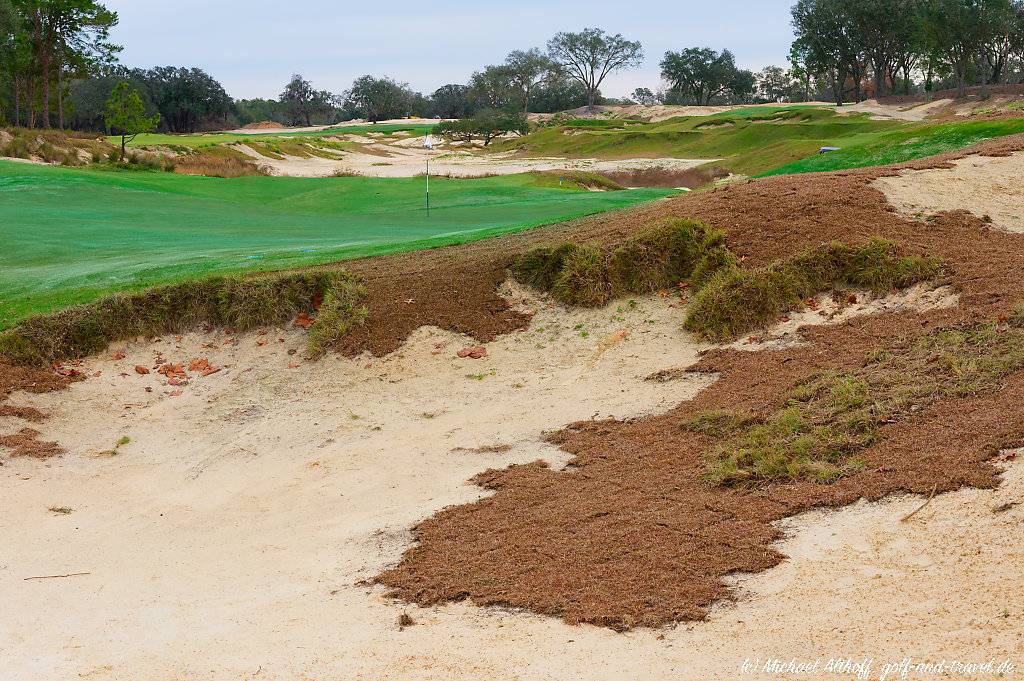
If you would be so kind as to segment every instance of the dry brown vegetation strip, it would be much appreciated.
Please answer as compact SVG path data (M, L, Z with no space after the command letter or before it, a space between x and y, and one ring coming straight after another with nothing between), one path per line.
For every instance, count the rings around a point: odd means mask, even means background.
M988 460L1001 449L1024 443L1024 371L1014 371L976 394L938 399L905 420L880 427L878 441L860 454L864 466L831 485L799 481L747 489L722 488L705 481L705 454L714 442L707 436L680 427L702 411L726 409L762 414L778 409L788 389L824 370L853 371L871 351L899 346L940 328L989 322L1008 316L1024 296L1020 265L1024 258L1024 237L995 231L976 217L964 212L946 213L927 223L901 219L869 182L893 169L773 178L678 199L626 215L607 216L578 225L574 238L614 238L616 230L605 221L616 218L618 229L636 229L655 215L697 218L725 231L730 247L754 265L763 265L831 240L858 242L877 235L894 240L917 254L939 257L946 265L949 282L961 292L959 307L917 314L885 315L807 331L808 344L778 352L715 351L705 356L695 370L720 373L721 379L697 398L663 415L626 422L613 421L577 423L551 439L576 457L565 471L553 471L539 463L484 472L473 480L496 494L473 504L451 507L415 526L417 545L394 567L377 578L397 596L424 605L466 599L482 605L506 605L619 629L703 618L712 602L729 596L722 575L767 569L783 559L770 545L779 535L772 522L813 507L846 505L860 498L875 500L895 492L940 493L964 486L993 487L999 476ZM1021 136L981 145L981 152L1001 155L1024 147ZM907 164L918 168L939 166L963 153Z

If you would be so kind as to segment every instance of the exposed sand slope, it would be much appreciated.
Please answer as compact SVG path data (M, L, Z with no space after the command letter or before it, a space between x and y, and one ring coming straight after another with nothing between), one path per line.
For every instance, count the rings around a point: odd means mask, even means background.
M904 214L914 217L922 217L940 212L962 209L981 217L989 216L996 227L1012 232L1024 232L1024 152L1003 157L972 156L951 162L952 168L902 172L897 176L879 178L873 185L885 193L889 201Z
M868 113L877 119L891 119L907 121L923 121L931 114L949 105L952 100L940 99L925 103L919 103L895 105L881 103L877 100L872 99L835 109L841 114L862 113Z
M565 311L509 286L522 306L539 311L529 331L500 338L482 361L454 358L466 339L428 327L418 330L401 350L385 358L301 360L303 335L293 330L226 338L218 333L125 344L126 359L93 358L81 369L102 374L59 393L13 397L54 414L37 427L71 452L51 461L10 460L0 470L0 590L5 596L0 643L7 678L174 679L511 679L732 678L745 656L812 656L820 653L893 655L897 624L886 624L895 608L915 633L898 637L909 655L1003 655L1018 638L1021 546L1007 545L1007 523L1020 523L1020 509L994 516L989 508L1023 491L1019 468L1012 486L997 492L966 492L937 499L913 524L896 523L913 499L792 520L793 541L782 547L794 561L740 583L746 596L738 606L722 607L707 624L621 635L589 627L573 628L553 619L455 605L426 611L391 603L378 589L356 585L398 559L410 540L409 527L445 505L468 502L483 493L464 481L482 469L546 457L558 466L565 454L540 442L541 431L591 416L624 418L664 410L712 383L713 377L695 374L664 383L642 380L654 371L693 365L701 348L679 330L680 313L673 298L645 298L594 311ZM152 366L155 351L174 363L205 356L224 370L181 387L164 386L160 376L134 374L134 365ZM866 300L845 309L848 316L949 299L941 290ZM1011 620L982 597L1006 589ZM967 556L948 551L948 537L961 535ZM418 623L399 632L397 617L407 610ZM132 439L114 456L102 454L124 435ZM966 612L977 624L948 633ZM89 574L25 582L29 576ZM920 589L942 594L921 602ZM840 321L821 313L815 323Z

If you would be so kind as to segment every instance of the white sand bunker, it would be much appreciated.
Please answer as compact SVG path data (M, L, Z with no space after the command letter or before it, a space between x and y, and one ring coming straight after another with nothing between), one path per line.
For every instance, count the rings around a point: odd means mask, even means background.
M1024 234L1024 152L1004 157L970 156L953 162L954 168L902 172L899 176L878 178L872 185L885 193L888 199L902 214L919 218L945 211L963 209L983 218L988 216L997 228Z
M4 679L86 678L99 680L514 679L736 678L745 658L813 658L819 655L1001 658L1020 646L1024 582L1018 578L1024 550L1014 534L1024 519L1024 507L1002 507L1024 494L1022 467L1012 469L1007 487L995 492L966 491L936 499L910 523L898 519L921 501L909 498L796 518L785 525L793 537L780 548L794 558L769 572L736 581L744 596L739 604L715 608L709 622L623 635L596 627L569 627L557 619L458 604L428 609L402 606L360 582L397 560L410 543L409 527L446 505L468 502L484 494L465 480L487 468L546 458L558 466L566 455L540 441L542 432L575 420L662 412L709 386L715 378L697 373L664 383L643 380L660 369L692 366L702 348L680 329L681 309L672 298L645 297L595 310L567 311L509 285L506 294L537 313L529 330L499 338L481 360L456 358L469 338L421 327L398 352L384 358L303 360L303 333L285 329L232 337L212 333L125 344L83 364L88 380L59 393L13 396L13 400L54 414L37 428L70 451L52 461L6 460L0 471L0 591L4 596L0 648ZM157 354L174 363L204 358L221 371L175 386L158 374L138 375L134 366L154 367ZM397 617L407 611L416 624L400 630ZM0 430L20 425L8 418Z

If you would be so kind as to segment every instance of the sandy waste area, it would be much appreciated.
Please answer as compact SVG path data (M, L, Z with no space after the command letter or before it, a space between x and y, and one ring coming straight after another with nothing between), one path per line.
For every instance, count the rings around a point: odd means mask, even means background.
M12 404L36 406L52 415L36 427L69 451L53 460L4 459L0 503L0 678L125 680L280 679L696 679L775 678L769 660L827 663L832 656L874 665L871 679L898 659L1023 660L1024 583L1021 579L1024 466L1007 458L1005 484L996 491L966 490L936 498L909 521L900 520L924 500L908 496L788 519L780 549L791 559L768 572L733 579L737 600L715 608L708 621L624 634L521 612L459 604L423 609L396 602L365 582L398 560L411 541L410 526L447 505L472 501L485 492L465 481L486 468L544 459L561 467L567 456L541 440L544 431L589 418L626 418L664 411L712 384L716 377L693 373L669 382L643 380L654 372L691 366L705 348L681 330L679 300L654 296L614 303L602 310L566 310L508 283L504 294L537 314L528 330L498 338L480 360L456 356L472 339L425 326L388 357L305 359L303 331L291 328L228 336L218 331L119 344L79 367L91 378L56 394L12 394ZM835 309L823 298L817 307L739 345L758 352L800 341L799 325L835 323L856 316L956 304L952 290L919 288ZM201 359L220 370L173 386L155 372L140 376L133 368ZM18 428L18 419L1 417L0 431ZM802 678L856 678L823 672ZM405 613L415 624L398 626Z
M708 163L716 159L644 158L614 160L572 159L557 157L521 158L510 152L482 153L469 151L457 145L436 144L433 150L424 149L422 137L388 140L351 135L338 139L360 143L360 147L349 151L338 151L335 158L286 156L282 160L264 156L250 146L238 144L231 147L242 152L277 176L326 177L341 173L384 178L414 177L426 174L428 159L431 176L469 178L543 171L574 170L600 172L632 171L654 168L682 171Z
M966 210L983 219L987 216L995 227L1011 232L1024 233L1024 152L1004 157L971 156L952 162L952 168L902 172L897 176L880 178L872 184L886 194L889 201L902 213L911 217L924 218L943 211Z

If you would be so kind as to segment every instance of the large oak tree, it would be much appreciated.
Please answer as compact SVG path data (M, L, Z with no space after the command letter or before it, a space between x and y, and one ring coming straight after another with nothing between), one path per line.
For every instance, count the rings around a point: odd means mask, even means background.
M596 97L605 78L612 73L620 70L639 66L644 58L641 42L627 40L621 34L609 35L600 29L589 28L579 32L559 32L548 43L549 54L553 61L559 64L567 75L581 84L586 91L588 108L593 109Z

